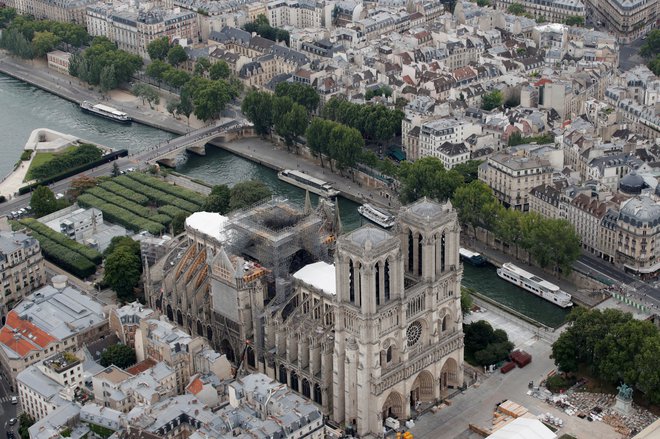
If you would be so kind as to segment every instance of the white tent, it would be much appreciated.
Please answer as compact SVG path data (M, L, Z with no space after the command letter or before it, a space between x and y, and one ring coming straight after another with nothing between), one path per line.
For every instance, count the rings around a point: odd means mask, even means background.
M514 420L487 437L486 439L556 439L557 435L548 428L541 422L539 420L521 417Z

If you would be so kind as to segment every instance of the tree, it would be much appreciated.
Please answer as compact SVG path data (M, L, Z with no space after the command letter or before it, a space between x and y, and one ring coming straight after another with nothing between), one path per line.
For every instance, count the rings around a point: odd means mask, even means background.
M263 136L269 134L273 122L272 105L272 95L268 93L255 90L251 90L243 100L241 107L242 112L253 125L256 133Z
M193 74L197 76L203 76L205 72L207 72L211 66L211 64L208 58L204 57L199 57L196 62L194 69Z
M147 101L152 109L154 104L158 105L160 101L160 97L157 91L154 87L144 84L139 83L134 85L130 91L136 96L142 98L143 104Z
M194 106L190 94L184 86L180 94L180 99L179 103L177 107L177 113L184 115L187 119L187 123L190 124L190 116L194 110Z
M104 367L108 367L114 365L119 368L124 369L136 363L136 354L133 348L122 343L117 343L119 344L111 345L102 352L100 360L100 364Z
M526 10L524 6L522 4L518 3L512 3L512 4L508 6L507 11L511 14L519 16L525 14Z
M42 32L35 32L32 42L33 52L36 57L42 57L53 50L61 41L61 39L53 33L48 31Z
M294 103L292 107L281 119L275 126L277 133L284 138L288 150L292 146L295 140L300 136L305 133L309 119L306 109L301 105Z
M176 214L172 220L171 226L173 231L173 235L177 235L181 233L185 230L185 222L188 215L184 212Z
M478 180L474 180L470 184L461 186L456 189L453 198L453 202L454 206L458 212L459 221L464 225L472 227L473 231L479 226L489 229L493 224L493 220L497 212L500 207L493 195L491 188L484 183Z
M651 71L657 76L660 76L660 56L656 56L655 58L649 61L648 66Z
M403 203L410 203L425 196L435 200L443 201L453 196L455 191L463 182L462 176L454 170L446 171L441 161L434 157L425 157L412 163L408 162L403 162L399 168L399 179L401 183L400 197Z
M175 67L184 62L189 58L183 47L177 44L170 48L167 53L167 59L170 64Z
M480 365L488 365L496 363L507 358L513 348L513 344L508 340L508 336L505 331L497 329L495 332L489 322L481 320L463 326L466 357L472 357Z
M338 124L332 128L330 132L328 146L331 157L336 160L338 169L343 170L352 167L357 163L357 159L359 158L364 147L364 139L357 129Z
M108 247L104 250L103 255L106 258L112 254L115 250L121 247L129 250L133 254L139 258L141 254L139 242L134 240L128 236L117 236L112 238ZM140 266L140 271L142 271L142 266Z
M251 206L259 201L260 201L271 196L272 192L263 182L255 180L251 180L238 183L231 188L230 200L229 207L231 211Z
M76 200L78 196L88 189L96 186L98 182L96 178L88 176L83 174L78 177L74 178L71 182L67 195L72 201Z
M223 59L211 65L208 69L209 76L212 80L225 79L229 77L231 72L228 65Z
M503 102L503 96L501 91L497 90L493 90L493 91L482 96L482 103L481 108L487 111L492 110L501 106Z
M213 81L206 80L200 84L199 88L193 88L193 95L194 113L197 118L201 120L206 121L218 118L220 114L224 109L226 105L234 97L227 82L222 80ZM195 79L200 80L197 76Z
M0 28L5 28L17 15L16 9L7 7L4 7L0 9Z
M640 48L640 55L645 58L649 59L654 57L660 54L660 29L655 29L648 33L646 39L644 43Z
M163 73L162 80L170 86L177 89L182 87L189 82L191 78L189 74L185 71L173 68L171 68Z
M314 118L307 129L305 135L307 141L307 145L310 149L312 153L320 158L321 166L324 167L323 156L328 154L328 141L331 130L335 123L326 119L318 118Z
M24 412L19 415L19 421L18 432L21 439L30 439L29 428L34 425L35 421L31 416Z
M54 194L51 189L45 186L38 186L32 194L30 201L30 206L32 209L34 216L37 218L47 215L57 210L57 201Z
M565 23L566 25L571 26L583 26L585 22L584 17L580 16L570 16L566 18Z
M118 165L116 161L113 163L111 175L113 177L118 177L120 174L121 173Z
M574 228L568 221L561 219L544 219L542 218L536 226L527 231L526 236L529 252L536 262L542 267L550 266L555 270L559 269L566 274L570 272L572 263L578 258L581 253L580 244L580 239L577 235Z
M114 65L107 65L101 70L99 85L103 93L106 93L111 90L117 87L117 82L116 73Z
M454 170L463 176L464 184L468 184L473 181L478 180L478 168L483 162L479 160L468 160L467 162L456 165L452 168Z
M2 37L0 40L0 47L1 47L22 58L27 59L32 59L34 55L32 44L22 33L14 29L7 29L2 32Z
M158 38L150 42L147 46L147 51L151 60L153 61L160 60L162 61L166 59L168 55L168 52L172 46L170 45L169 37L165 36L164 37Z
M473 306L473 302L472 298L468 289L462 287L461 290L461 310L463 314L466 314L470 312Z
M501 208L499 212L495 223L494 232L496 236L500 241L509 245L516 246L516 258L517 256L518 247L522 244L524 237L522 227L522 219L523 213L513 209L505 209Z
M209 212L217 212L223 214L229 213L229 208L231 195L231 191L228 186L223 184L224 185L217 185L213 187L211 194L207 197L203 206L203 210Z
M140 279L141 262L140 257L135 255L127 246L118 246L112 253L107 256L105 263L105 268L104 281L111 289L115 291L120 302L128 302L134 300L134 291Z
M276 87L275 92L276 96L287 96L297 103L305 107L308 112L313 113L317 108L320 101L320 97L314 88L308 85L294 82L281 82Z
M477 5L481 7L485 7L490 6L490 1L488 0L477 0Z
M173 68L165 62L157 59L148 65L145 72L150 77L159 81L159 83L164 79L164 75Z

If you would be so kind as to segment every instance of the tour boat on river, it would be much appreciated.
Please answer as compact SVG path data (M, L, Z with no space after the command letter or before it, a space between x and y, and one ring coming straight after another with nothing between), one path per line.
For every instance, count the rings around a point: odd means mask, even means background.
M358 207L358 212L367 219L384 228L391 228L395 223L396 219L394 216L379 209L370 204L365 204Z
M480 266L484 265L485 261L481 254L471 251L465 248L459 248L459 252L460 258L464 261L469 263L475 266Z
M99 116L114 121L125 124L129 124L132 122L132 118L125 113L118 110L112 107L101 104L94 104L87 101L83 101L80 105L80 107L83 112Z
M295 170L286 169L278 172L278 178L281 180L326 198L330 199L334 199L339 195L339 191L335 190L332 185L326 182L299 171Z
M561 289L557 286L537 276L522 269L511 263L505 263L497 270L497 274L503 279L528 291L554 304L563 308L567 308L572 306L572 296Z

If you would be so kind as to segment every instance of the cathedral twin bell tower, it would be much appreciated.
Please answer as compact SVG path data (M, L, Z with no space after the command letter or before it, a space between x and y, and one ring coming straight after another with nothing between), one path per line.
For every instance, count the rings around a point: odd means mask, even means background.
M354 426L361 437L380 436L384 420L389 417L405 421L416 411L436 402L463 384L463 341L460 290L462 271L459 261L459 227L457 215L449 201L443 204L423 199L402 209L392 233L373 226L364 226L340 238L338 242L335 260L337 289L337 307L335 318L332 413L334 421Z

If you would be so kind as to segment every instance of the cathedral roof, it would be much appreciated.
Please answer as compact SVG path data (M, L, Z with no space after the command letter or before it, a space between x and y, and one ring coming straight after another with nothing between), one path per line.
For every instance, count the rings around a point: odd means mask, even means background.
M368 242L370 246L376 246L390 239L391 235L387 232L374 226L366 225L352 232L348 237L351 242L361 247L366 248Z

